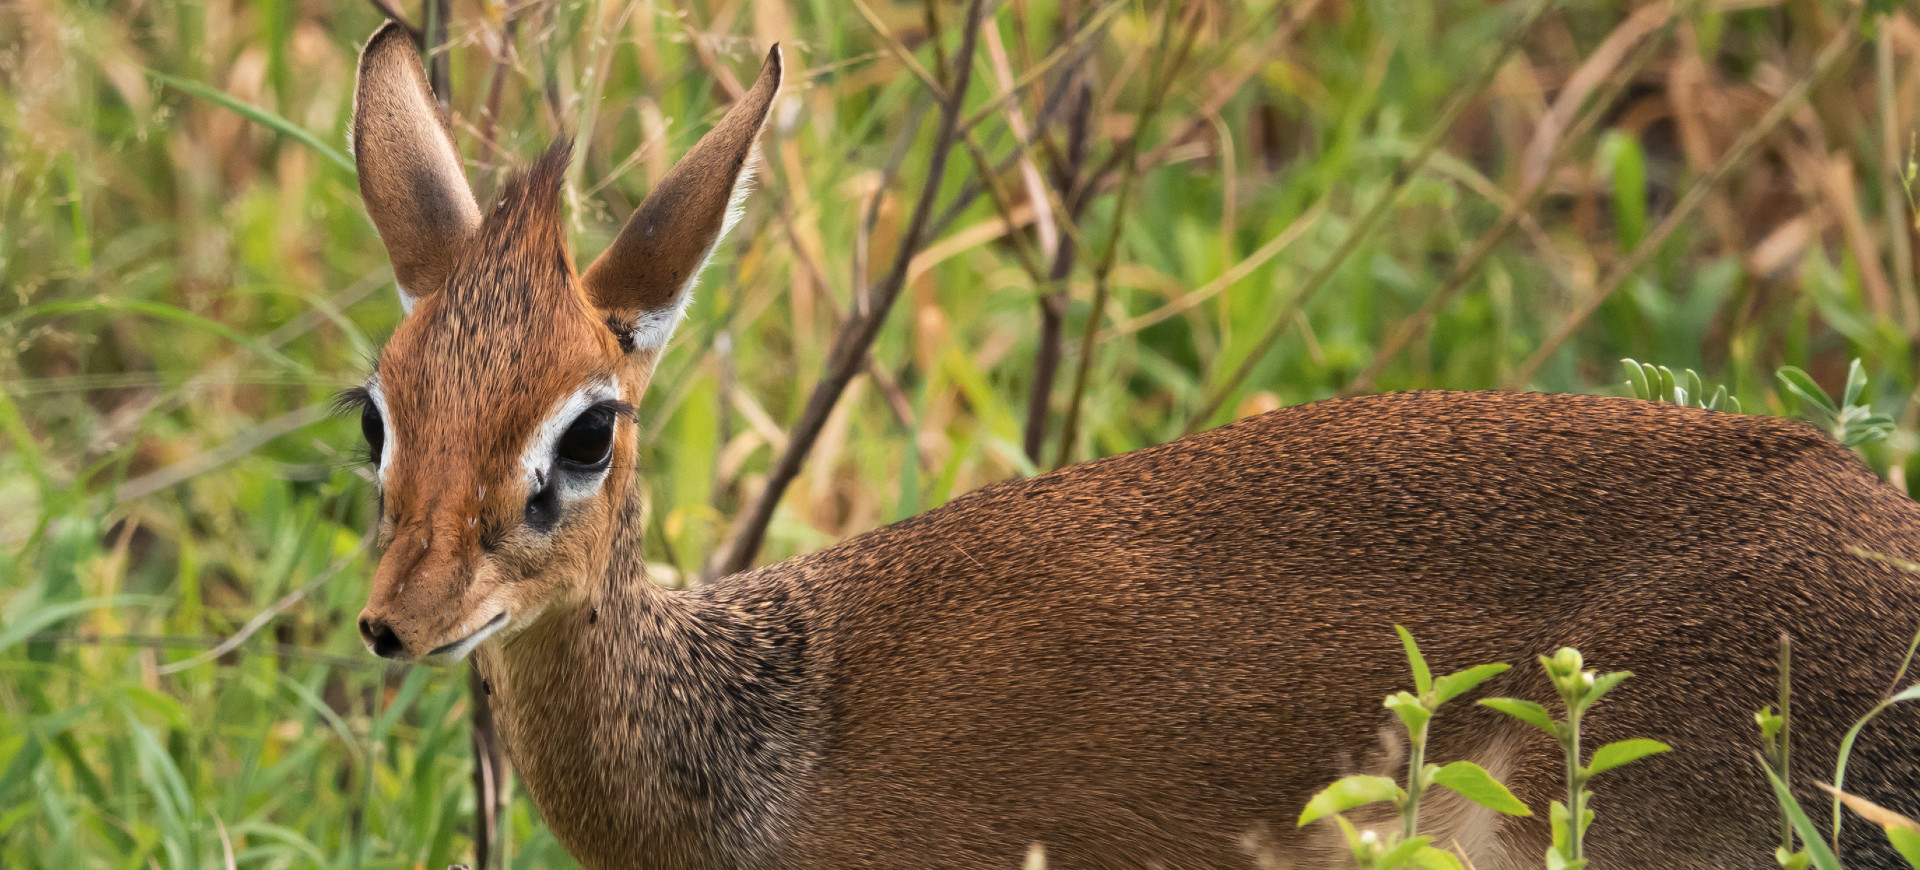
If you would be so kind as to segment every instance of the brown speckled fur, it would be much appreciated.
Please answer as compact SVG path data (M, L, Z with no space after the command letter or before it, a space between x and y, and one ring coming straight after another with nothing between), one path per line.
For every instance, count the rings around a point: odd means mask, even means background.
M594 377L619 376L624 400L637 404L658 349L623 350L622 325L674 302L713 239L779 79L778 59L645 216L582 281L571 268L553 194L568 157L550 151L477 226L422 219L391 190L369 192L369 208L419 300L377 365L396 446L384 493L384 554L366 612L392 626L411 658L464 636L499 607L515 622L476 650L516 769L549 825L591 868L1011 868L1039 841L1057 868L1335 866L1324 833L1292 826L1307 796L1341 774L1392 765L1380 698L1410 682L1391 625L1407 624L1440 671L1496 660L1518 665L1486 692L1547 700L1533 657L1571 643L1597 668L1638 672L1587 720L1589 746L1632 735L1665 739L1677 750L1602 776L1590 854L1603 867L1770 868L1776 817L1754 760L1753 711L1772 699L1778 633L1796 637L1795 768L1804 791L1830 764L1841 731L1885 692L1920 614L1920 582L1854 549L1920 560L1920 506L1878 481L1845 450L1801 424L1606 398L1503 393L1404 393L1292 407L1150 449L995 486L813 555L673 593L644 579L633 423L618 424L612 475L546 533L518 521L529 494L514 468L524 443L557 401ZM1537 863L1547 803L1561 794L1559 759L1545 739L1461 701L1436 720L1434 758L1475 758L1500 768L1540 817L1506 822L1436 804L1430 831L1465 844L1481 870ZM1884 805L1920 815L1920 714L1896 709L1864 734L1849 785ZM355 125L387 123L389 147L356 130L363 185L449 176L444 163L410 175L378 169L396 149L421 160L437 126L370 116ZM368 47L358 106L399 105L420 65L386 29ZM1898 867L1867 824L1849 825L1851 868Z

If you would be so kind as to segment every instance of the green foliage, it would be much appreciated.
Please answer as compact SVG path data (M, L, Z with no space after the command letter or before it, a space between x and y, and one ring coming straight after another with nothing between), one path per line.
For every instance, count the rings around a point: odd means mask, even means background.
M1532 702L1501 698L1481 700L1481 704L1505 713L1544 732L1562 747L1566 761L1568 801L1552 803L1553 844L1544 859L1549 870L1578 870L1587 864L1583 846L1584 837L1596 816L1589 805L1592 795L1586 786L1593 776L1646 757L1672 749L1661 741L1639 738L1618 741L1599 747L1585 764L1581 763L1580 722L1590 708L1632 674L1623 671L1604 674L1585 669L1581 652L1572 648L1562 648L1553 655L1539 658L1563 705L1566 717L1555 721L1543 706Z
M1476 803L1506 815L1529 816L1532 812L1522 803L1502 784L1496 780L1483 768L1470 761L1455 761L1439 768L1433 775L1433 783L1446 787Z
M1805 372L1797 367L1787 366L1780 369L1776 377L1783 388L1799 399L1801 412L1810 421L1824 429L1836 440L1848 446L1858 446L1885 439L1894 429L1894 422L1890 417L1874 413L1869 403L1863 402L1868 380L1861 360L1855 358L1850 365L1842 399L1837 403Z
M1709 396L1699 374L1692 369L1685 369L1679 375L1664 366L1638 362L1632 359L1621 359L1627 373L1627 383L1635 398L1732 413L1741 413L1741 402L1730 394L1725 386L1717 386Z
M1842 799L1838 791L1845 788L1847 767L1855 744L1862 730L1880 714L1893 705L1920 699L1920 682L1890 696L1871 709L1852 725L1841 740L1836 762L1833 780L1836 793L1832 811L1832 825L1834 842L1837 846L1843 821ZM1911 649L1907 661L1902 664L1900 677L1904 677L1908 666L1912 660ZM1920 643L1920 635L1916 635L1916 641Z
M1840 870L1839 848L1845 807L1880 826L1895 849L1912 868L1920 869L1920 823L1862 798L1842 791L1855 741L1866 725L1892 705L1920 699L1920 683L1893 693L1857 720L1842 739L1833 772L1834 785L1819 784L1833 796L1831 842L1822 841L1807 814L1790 789L1792 653L1792 637L1782 634L1779 671L1779 713L1770 705L1754 715L1763 740L1758 757L1767 775L1782 816L1781 844L1775 851L1776 862L1785 870L1805 870L1811 866L1827 870ZM1895 675L1894 685L1904 680L1920 646L1920 630L1916 632ZM1920 564L1861 551L1860 555L1884 561L1911 572L1920 572ZM1802 847L1795 848L1796 836Z
M1776 372L1776 381L1785 393L1796 398L1802 416L1828 432L1836 440L1848 446L1857 447L1885 439L1894 431L1895 423L1889 416L1874 413L1866 395L1868 378L1861 360L1856 358L1851 361L1842 398L1838 403L1806 372L1794 366L1784 366ZM1644 363L1629 358L1620 360L1627 374L1626 383L1636 398L1735 413L1741 413L1741 402L1731 395L1725 386L1716 386L1710 396L1699 373L1689 368L1676 373L1667 367Z
M1342 813L1374 803L1385 802L1402 803L1407 793L1390 778L1371 775L1351 775L1342 778L1315 795L1307 804L1297 823L1302 826L1325 817Z
M1913 828L1894 826L1885 829L1890 841L1910 867L1920 870L1920 832Z
M1311 798L1297 823L1302 826L1329 817L1340 827L1352 857L1362 870L1393 870L1397 868L1461 868L1458 858L1431 844L1433 838L1417 834L1420 800L1432 786L1444 787L1475 803L1506 815L1531 816L1530 810L1482 767L1465 760L1442 765L1426 761L1428 727L1440 706L1510 668L1505 663L1474 666L1435 679L1412 634L1402 626L1395 626L1418 693L1400 691L1386 698L1383 705L1396 714L1404 726L1409 752L1407 782L1403 785L1383 776L1351 775L1336 781ZM1386 833L1357 827L1342 814L1376 803L1391 803L1400 821L1400 831Z
M1773 792L1804 848L1803 852L1789 855L1783 847L1775 853L1782 866L1791 869L1797 866L1809 866L1822 870L1842 870L1839 860L1832 847L1822 840L1819 832L1793 795L1784 780L1769 766L1763 765Z

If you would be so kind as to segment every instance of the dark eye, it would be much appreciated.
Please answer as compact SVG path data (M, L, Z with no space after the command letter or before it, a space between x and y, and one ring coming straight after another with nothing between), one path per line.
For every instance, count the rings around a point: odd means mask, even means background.
M560 439L556 451L556 458L577 466L596 467L605 464L610 456L615 418L614 410L604 407L594 407L582 414L573 422Z
M361 421L362 432L367 444L371 462L377 466L380 462L382 456L384 443L384 431L383 422L377 409L370 402L362 406Z

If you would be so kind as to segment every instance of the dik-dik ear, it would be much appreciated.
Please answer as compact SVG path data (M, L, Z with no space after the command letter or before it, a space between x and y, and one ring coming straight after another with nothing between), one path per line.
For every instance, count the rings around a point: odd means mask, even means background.
M750 181L752 153L782 78L782 57L777 44L773 47L754 86L698 144L675 165L643 202L608 249L595 260L581 280L588 295L619 335L622 347L630 351L656 351L665 345L684 313L695 281L719 241L735 222Z
M480 225L480 211L466 179L452 136L443 121L413 42L399 25L390 22L373 33L361 55L353 112L351 139L362 197L390 256L404 308L409 311L418 300L437 291L448 276L458 254Z

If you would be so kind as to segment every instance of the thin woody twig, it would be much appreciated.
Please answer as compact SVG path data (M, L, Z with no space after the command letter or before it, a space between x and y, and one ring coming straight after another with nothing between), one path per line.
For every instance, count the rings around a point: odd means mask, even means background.
M1109 296L1111 274L1116 261L1125 215L1141 166L1136 159L1141 139L1163 106L1175 77L1190 55L1198 30L1202 7L1194 6L1181 23L1182 39L1164 64L1155 63L1149 74L1149 100L1124 148L1114 149L1122 155L1120 184L1105 246L1093 270L1094 293L1079 343L1074 379L1056 449L1055 466L1064 466L1069 462L1076 441L1081 410L1090 372L1094 344ZM1169 7L1163 20L1163 31L1159 40L1162 51L1166 50L1175 12Z
M474 843L475 857L474 869L487 870L491 866L495 842L499 828L498 821L502 795L501 780L506 768L503 747L497 738L489 703L490 687L479 673L477 666L470 663L468 671L469 692L472 703L470 707L471 737L474 767L472 774L476 803Z
M1910 245L1910 230L1907 215L1908 201L1901 184L1903 155L1898 122L1893 31L1890 20L1881 22L1876 37L1876 93L1881 135L1882 168L1879 173L1885 231L1887 235L1889 260L1895 284L1897 307L1908 336L1920 336L1920 299L1916 298L1915 277Z
M1040 328L1023 445L1029 459L1037 466L1041 462L1054 383L1062 353L1064 324L1068 301L1066 282L1075 269L1079 248L1078 233L1060 237L1047 277L1046 290L1039 299ZM1077 224L1088 197L1074 193L1085 167L1092 96L1090 86L1082 79L1076 89L1068 127L1067 152L1054 174L1055 190L1066 202L1067 224ZM1035 201L1036 219L1046 202ZM1078 69L1071 69L1065 75L1078 78Z
M435 96L443 120L450 113L450 58L448 52L448 19L450 15L450 0L423 0L423 11L427 22L424 48L427 59L430 86Z
M963 133L969 131L1001 105L1057 63L1068 57L1067 48L1074 48L1077 53L1072 63L1077 65L1092 48L1090 38L1112 20L1108 10L1125 9L1126 3L1114 0L1076 33L1066 46L1056 49L1015 82L1015 89L991 99L959 125ZM986 186L977 180L969 180L931 225L928 236L939 237L971 206ZM1069 96L1068 87L1072 79L1063 75L1048 92L1032 123L1032 130L1046 129ZM1033 139L1014 136L1013 151L995 165L994 173L1003 172L1014 166L1034 148L1046 146L1044 137ZM1112 181L1111 166L1104 167L1088 175L1096 184L1107 185ZM1070 225L1062 225L1062 233L1072 234L1076 229Z
M386 18L400 26L418 49L425 46L425 32L410 20L388 0L369 0L370 4Z
M952 72L953 85L943 104L928 174L889 273L869 291L870 309L854 313L846 320L830 354L828 371L815 386L787 447L778 460L722 560L718 563L720 574L739 572L751 565L760 548L776 507L788 486L796 478L833 409L849 383L863 369L868 352L905 283L912 256L921 247L951 152L957 141L959 116L971 80L975 47L984 14L985 0L971 0Z
M512 65L519 20L516 9L509 5L499 35L497 49L493 59L479 125L478 137L484 154L483 162L490 163L499 157L500 149L496 137L496 131L507 74Z

